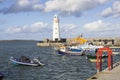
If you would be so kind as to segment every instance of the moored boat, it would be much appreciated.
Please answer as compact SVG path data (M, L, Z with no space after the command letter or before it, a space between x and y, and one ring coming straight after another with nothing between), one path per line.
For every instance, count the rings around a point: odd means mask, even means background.
M89 61L92 62L97 62L97 59L93 59L89 58ZM104 62L104 59L102 59L102 62Z
M96 56L91 55L87 55L87 57L92 59L96 59ZM102 58L104 58L108 57L108 55L102 55Z
M97 59L96 55L87 55L86 58L91 62L96 62L97 60ZM102 55L102 58L107 58L108 56L109 55L104 55L106 54ZM102 59L102 62L104 62L104 59Z
M94 53L93 52L95 53L95 50L101 47L104 47L102 46L94 46L89 44L89 46L86 42L86 44L75 46L63 45L59 47L57 51L58 51L58 54L60 54L64 55L62 54L66 55L64 54L71 55L84 55L86 53L92 53L90 52Z
M32 66L43 66L45 64L43 64L36 58L33 59L28 61L26 60L27 61L23 61L21 60L16 58L10 57L11 64L12 63L17 65L21 65Z
M63 46L58 49L58 54L65 55L84 55L84 51L81 49L77 50L79 49L71 49L67 47Z
M84 55L84 52L81 51L81 52L67 51L64 51L58 50L58 54L65 55Z
M81 45L73 46L68 46L69 49L73 51L76 51L83 50L85 54L94 53L96 53L96 50L100 48L103 48L105 46L100 46L94 45L91 43L88 42Z

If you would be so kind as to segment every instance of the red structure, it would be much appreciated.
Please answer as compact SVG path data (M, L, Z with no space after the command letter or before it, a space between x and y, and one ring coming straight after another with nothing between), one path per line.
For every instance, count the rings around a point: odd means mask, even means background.
M99 48L96 54L97 59L96 66L98 71L101 71L102 69L102 55L103 51L106 51L108 54L108 70L111 70L113 67L113 63L112 54L112 50L110 48L106 47L102 48Z

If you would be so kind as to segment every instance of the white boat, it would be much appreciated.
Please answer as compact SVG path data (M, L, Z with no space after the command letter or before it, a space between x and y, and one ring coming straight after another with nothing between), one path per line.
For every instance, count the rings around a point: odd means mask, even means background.
M58 54L65 55L84 55L84 51L81 49L77 50L79 49L73 49L68 47L62 46L64 47L60 47L58 50Z
M37 58L33 58L35 59L29 61L28 63L28 61L24 61L24 62L16 58L10 57L10 59L11 63L15 64L20 65L33 66L43 66L45 64L42 64Z
M86 53L90 53L93 52L91 53L95 52L95 50L99 48L103 48L105 46L101 46L93 45L88 43L84 43L86 44L76 46L72 46L69 48L79 50L83 49L82 50Z
M85 50L89 50L94 49L103 48L105 46L100 46L94 45L87 43L84 44L77 47L79 47Z

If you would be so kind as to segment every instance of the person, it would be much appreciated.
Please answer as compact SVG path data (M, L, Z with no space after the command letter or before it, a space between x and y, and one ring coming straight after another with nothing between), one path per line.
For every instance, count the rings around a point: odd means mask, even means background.
M97 53L98 49L99 48L95 49L95 53Z
M20 59L20 61L25 62L31 62L30 59L25 56L21 56Z

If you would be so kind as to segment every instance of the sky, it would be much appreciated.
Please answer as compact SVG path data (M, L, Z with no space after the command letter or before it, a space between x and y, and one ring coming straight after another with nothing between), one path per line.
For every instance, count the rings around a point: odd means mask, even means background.
M59 24L60 28L60 37L63 38L73 38L83 34L83 37L88 38L113 38L120 37L120 0L0 0L0 40L12 40L16 39L35 40L42 40L47 38L52 39L53 23L53 19L54 15L58 15L60 22Z

